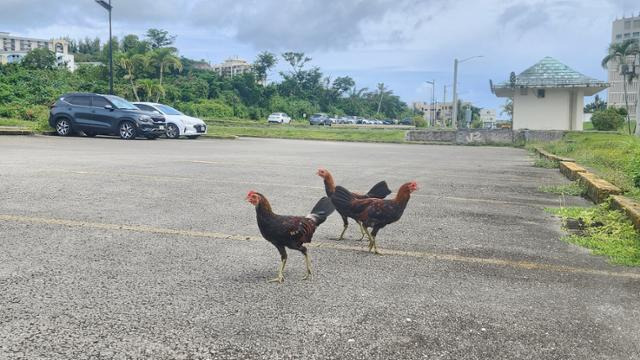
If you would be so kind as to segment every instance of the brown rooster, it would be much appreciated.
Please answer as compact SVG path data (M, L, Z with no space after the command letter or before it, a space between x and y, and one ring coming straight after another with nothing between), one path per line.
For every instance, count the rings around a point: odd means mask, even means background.
M283 274L287 258L286 247L300 251L305 257L307 273L303 280L308 280L311 276L311 265L307 249L303 244L310 242L317 227L325 221L326 219L335 209L330 199L326 197L321 198L311 211L310 215L304 216L286 216L274 214L272 210L269 202L265 196L254 191L250 191L247 195L247 201L255 206L258 226L263 237L277 248L281 256L281 263L277 277L269 281L281 283L284 279Z
M364 199L356 199L349 190L337 185L332 201L338 211L345 211L351 214L354 214L354 218L361 223L369 239L369 251L373 250L375 254L379 254L377 248L375 239L379 230L383 228L387 225L397 221L401 218L410 198L410 194L418 189L418 184L414 181L403 184L399 189L394 199L390 200L385 200L372 198ZM366 228L372 228L371 234Z
M374 198L383 199L391 193L386 181L381 181L372 187L367 194L351 193L354 199L361 199ZM331 173L326 169L321 168L317 170L317 175L323 178L327 196L333 200L333 198L336 188L335 182ZM348 209L340 209L336 207L336 209L342 218L343 222L343 229L338 239L338 240L342 240L345 233L348 227L348 218L353 218L359 225L362 236L360 240L364 239L365 233L362 227L362 224L355 218L355 214L348 211Z

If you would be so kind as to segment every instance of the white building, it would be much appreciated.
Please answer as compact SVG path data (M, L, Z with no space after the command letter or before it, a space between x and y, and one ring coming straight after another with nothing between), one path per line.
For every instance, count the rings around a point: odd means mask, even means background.
M607 104L610 107L625 108L624 89L624 82L623 77L620 73L620 68L617 63L611 62L608 67L608 81L611 87L608 89ZM640 16L617 19L612 23L612 28L611 43L620 42L630 39L636 39L640 42ZM629 106L629 113L632 119L635 119L636 113L636 106L639 82L637 78L630 83L627 83L627 99ZM630 58L628 62L631 64L634 60Z
M37 48L46 48L55 53L56 59L58 66L66 66L70 71L74 71L76 67L73 55L68 53L68 44L66 40L62 39L52 39L48 40L13 36L6 32L0 32L0 64L14 63L19 61L30 51Z
M496 127L497 115L496 116L497 113L495 109L484 109L484 108L480 110L480 119L483 125L483 128L491 129Z
M212 70L222 76L233 76L244 73L252 71L252 65L246 61L238 58L230 58L219 64L213 65L211 68Z
M583 130L583 120L584 96L591 96L607 88L608 84L602 81L594 79L577 72L569 67L550 57L546 57L518 75L512 73L509 80L497 85L491 84L491 90L498 97L512 98L513 102L513 129L550 130Z
M425 120L430 124L435 125L435 124L444 125L444 122L450 120L452 117L453 103L451 102L442 103L442 102L434 104L426 102L413 102L412 105L414 110L421 111ZM461 102L461 108L463 109L472 104L469 102Z

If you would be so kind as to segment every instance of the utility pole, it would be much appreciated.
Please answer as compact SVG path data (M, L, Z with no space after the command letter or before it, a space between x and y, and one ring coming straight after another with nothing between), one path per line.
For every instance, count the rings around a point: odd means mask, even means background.
M112 13L111 0L109 0L109 4L108 2L109 8L108 12L109 14L109 78L109 94L113 96L113 46L112 39L113 41L112 32L112 20L111 15Z
M432 104L431 109L433 114L432 119L432 126L435 126L436 120L436 110L435 97L436 85L435 80L432 80Z
M104 0L94 0L102 7L108 11L109 23L109 94L113 95L113 54L112 33L112 28L111 15L112 11L111 0L106 1Z
M457 128L457 111L458 113L457 104L458 100L457 91L457 82L458 64L475 58L480 58L484 56L482 55L475 56L469 57L462 60L454 59L454 70L453 93L453 97L452 124L454 128Z
M444 88L443 95L443 103L442 101L443 107L443 115L444 125L446 128L446 99L447 89L447 85L444 85L443 88Z
M454 129L457 128L457 94L457 78L458 64L458 60L456 57L454 60L454 69L453 88L453 92L452 113L452 126Z

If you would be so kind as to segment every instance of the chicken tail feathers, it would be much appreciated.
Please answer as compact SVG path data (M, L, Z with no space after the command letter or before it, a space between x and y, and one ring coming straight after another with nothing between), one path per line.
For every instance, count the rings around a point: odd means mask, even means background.
M386 181L381 181L373 186L366 195L367 197L374 198L384 199L387 196L393 192L390 190Z
M313 220L317 226L323 223L327 218L335 209L335 208L332 202L329 198L325 196L318 201L311 211L311 213L306 217Z

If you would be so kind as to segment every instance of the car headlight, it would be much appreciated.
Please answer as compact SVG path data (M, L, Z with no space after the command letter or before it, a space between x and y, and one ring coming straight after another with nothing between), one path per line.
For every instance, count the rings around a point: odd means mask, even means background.
M146 115L142 115L139 117L139 121L144 122L152 122L152 118L150 116Z

